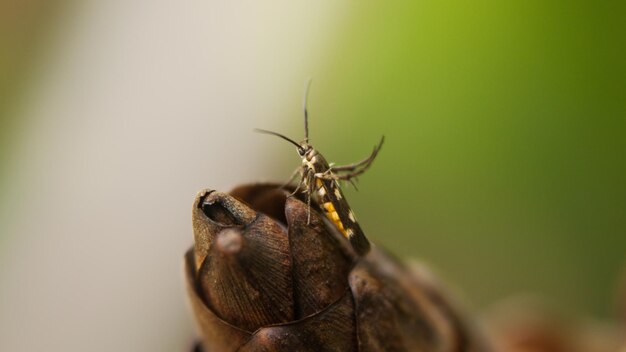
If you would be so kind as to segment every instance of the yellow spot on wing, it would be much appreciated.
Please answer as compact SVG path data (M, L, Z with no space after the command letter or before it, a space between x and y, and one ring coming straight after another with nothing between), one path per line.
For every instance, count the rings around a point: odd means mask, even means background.
M331 202L327 202L323 204L327 218L333 222L337 228L344 236L348 236L348 235L345 230L344 226L340 219L338 214L334 207L334 206Z

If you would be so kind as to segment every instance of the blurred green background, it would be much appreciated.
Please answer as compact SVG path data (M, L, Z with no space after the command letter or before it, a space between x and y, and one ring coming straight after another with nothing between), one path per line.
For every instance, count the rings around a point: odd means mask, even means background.
M321 82L314 82L311 101L312 139L331 161L346 162L362 158L384 133L387 143L371 170L361 178L360 192L348 195L368 235L400 255L419 257L433 264L481 306L512 293L536 293L571 311L605 316L612 313L617 283L626 258L626 26L624 6L615 2L476 1L410 1L363 4L353 9L352 19L337 36L336 44L323 72Z
M313 59L315 67L310 97L312 143L330 160L343 164L364 158L383 133L387 142L372 169L359 180L360 192L348 191L351 203L369 237L401 256L418 258L431 264L481 308L501 298L518 293L536 293L573 312L601 317L613 316L613 299L626 257L626 27L624 6L617 2L476 1L404 1L342 4L345 14L332 33L330 44ZM10 158L13 138L23 125L13 112L25 82L29 82L45 47L48 22L60 20L59 11L66 2L27 1L24 7L3 4L0 73L0 104L2 176ZM282 131L297 139L301 130L301 119L285 115ZM298 162L291 153L292 158L274 161L287 171ZM291 90L291 101L300 101L302 90ZM294 77L294 82L304 82L305 77Z

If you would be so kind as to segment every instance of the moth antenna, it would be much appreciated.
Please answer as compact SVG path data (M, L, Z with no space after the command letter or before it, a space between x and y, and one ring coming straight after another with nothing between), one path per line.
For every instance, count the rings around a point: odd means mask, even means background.
M306 83L305 87L305 91L303 101L304 118L305 132L305 141L308 142L309 138L308 117L308 100L309 90L312 80L313 79L309 78Z
M286 136L279 133L267 130L260 129L256 128L258 129L254 129L255 132L277 136L295 145L296 147L301 148L300 144L291 139Z

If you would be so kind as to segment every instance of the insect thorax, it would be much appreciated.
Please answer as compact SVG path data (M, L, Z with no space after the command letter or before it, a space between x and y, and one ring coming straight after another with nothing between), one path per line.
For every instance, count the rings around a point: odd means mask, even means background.
M316 173L322 173L327 171L330 167L328 163L324 157L318 152L314 149L311 149L302 159L302 163L304 168L309 169L305 171Z

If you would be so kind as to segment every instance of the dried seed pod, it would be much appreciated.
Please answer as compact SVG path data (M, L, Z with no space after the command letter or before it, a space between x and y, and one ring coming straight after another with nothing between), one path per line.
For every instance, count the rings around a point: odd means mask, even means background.
M194 202L193 219L195 245L186 255L187 284L192 307L197 321L204 351L450 351L486 351L473 332L439 290L423 277L377 248L365 257L356 256L343 235L316 209L310 210L304 202L272 184L240 186L229 194L212 191L201 191Z

